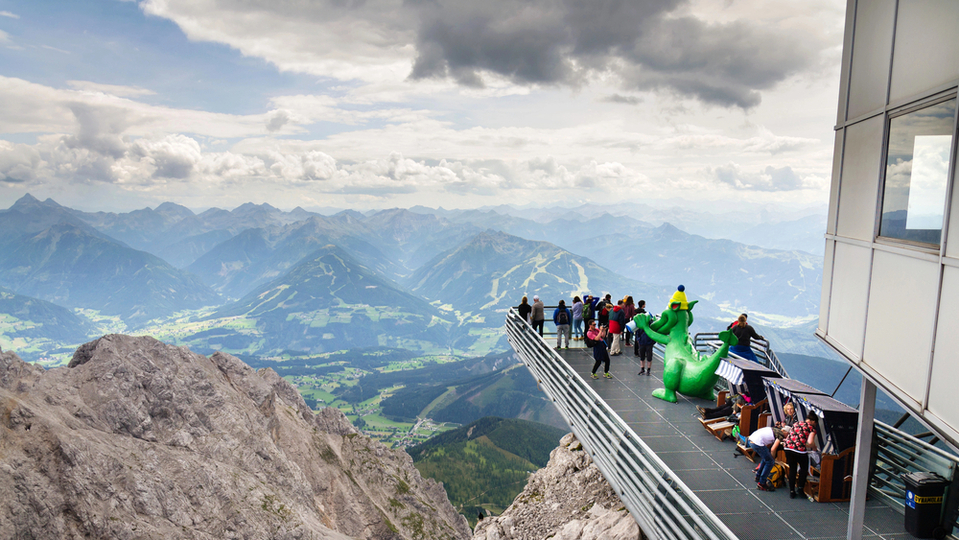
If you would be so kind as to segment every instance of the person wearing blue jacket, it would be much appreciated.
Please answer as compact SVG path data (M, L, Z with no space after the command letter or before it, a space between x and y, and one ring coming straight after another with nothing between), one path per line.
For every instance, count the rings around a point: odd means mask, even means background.
M557 349L561 347L563 337L565 337L566 347L568 349L571 336L571 330L572 314L565 304L565 300L559 300L558 307L554 310L553 317L553 322L556 327L557 337Z

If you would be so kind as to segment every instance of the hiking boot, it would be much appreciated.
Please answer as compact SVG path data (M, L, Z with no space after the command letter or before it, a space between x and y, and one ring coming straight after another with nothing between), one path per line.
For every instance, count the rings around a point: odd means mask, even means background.
M765 485L761 483L757 483L757 489L761 490L762 491L769 491L769 490L766 485Z
M641 369L639 373L638 371L638 375L643 375L645 371L645 369Z
M604 372L604 377L609 379L613 378L611 374L607 372L605 374Z
M647 369L646 371L646 375L649 376L651 375L651 369Z
M790 499L795 499L796 495L795 491L791 490L790 489L789 495Z
M696 408L701 415L704 415L705 413L706 412L704 407L700 406L697 405ZM642 375L642 372L641 373Z
M597 374L593 373L592 375L591 373L591 378L593 379L597 379L600 377Z

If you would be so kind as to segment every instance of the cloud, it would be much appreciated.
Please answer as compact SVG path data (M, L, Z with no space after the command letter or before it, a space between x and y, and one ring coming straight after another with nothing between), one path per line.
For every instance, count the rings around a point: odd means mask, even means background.
M104 84L88 81L70 80L66 83L74 89L86 92L102 93L120 97L136 97L150 95L155 95L154 91L138 87Z
M39 152L34 148L21 144L15 144L0 140L0 183L18 184L35 180L38 172L45 166Z
M783 0L747 0L720 6L695 0L626 1L622 0L486 0L478 3L459 0L318 0L310 2L274 2L267 0L145 0L139 4L144 13L173 20L190 39L228 44L248 56L264 59L284 70L361 83L355 92L359 96L375 87L377 92L396 93L404 78L419 83L399 91L408 91L430 81L451 81L468 92L493 86L534 87L551 86L577 89L604 78L628 92L658 92L681 99L694 99L713 106L753 109L761 102L762 94L797 73L818 68L822 56L829 54L835 40L809 12L822 12L822 2L789 2L783 7Z
M758 173L745 173L737 164L728 164L714 169L713 173L718 180L739 190L762 191L766 192L779 191L793 191L815 186L806 184L817 183L815 178L807 183L790 166L778 167L768 166Z
M615 103L631 105L636 105L644 102L642 98L635 96L629 96L617 94L613 94L603 98L602 101L611 103Z
M484 73L496 73L518 84L581 86L589 75L612 71L620 78L623 88L643 91L658 90L716 105L749 109L760 104L762 90L769 89L795 73L814 65L818 51L816 44L797 32L775 31L742 19L726 23L709 23L691 16L674 17L674 10L685 3L678 0L658 2L625 2L618 0L492 0L484 2L460 2L453 0L411 0L418 16L417 55L411 75L414 79L451 77L464 86L482 86Z
M130 124L127 111L119 108L99 106L95 106L85 103L74 103L67 105L77 119L78 127L76 134L64 140L68 147L87 150L116 159L122 157L126 150L126 145L120 136Z

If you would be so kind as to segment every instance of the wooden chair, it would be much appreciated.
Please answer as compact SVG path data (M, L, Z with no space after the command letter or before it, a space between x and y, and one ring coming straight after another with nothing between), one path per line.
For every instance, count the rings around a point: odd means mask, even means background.
M827 454L822 456L818 476L808 475L804 489L805 493L811 496L818 502L842 502L850 500L851 494L855 447L850 447L837 455Z

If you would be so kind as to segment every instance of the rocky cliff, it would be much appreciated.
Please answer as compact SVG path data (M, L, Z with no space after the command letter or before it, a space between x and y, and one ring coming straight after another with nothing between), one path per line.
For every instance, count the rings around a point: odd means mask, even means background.
M551 452L549 464L531 476L524 490L500 516L480 520L475 529L473 540L540 540L546 538L557 540L638 540L644 538L637 524L573 434L568 434L560 441L560 446Z
M22 362L14 353L0 353L0 512L0 538L69 538L332 539L469 538L466 520L452 508L441 485L420 476L409 457L358 434L342 414L330 408L314 415L294 388L269 369L256 371L232 356L217 353L208 358L149 338L111 335L79 347L68 367L47 370Z

